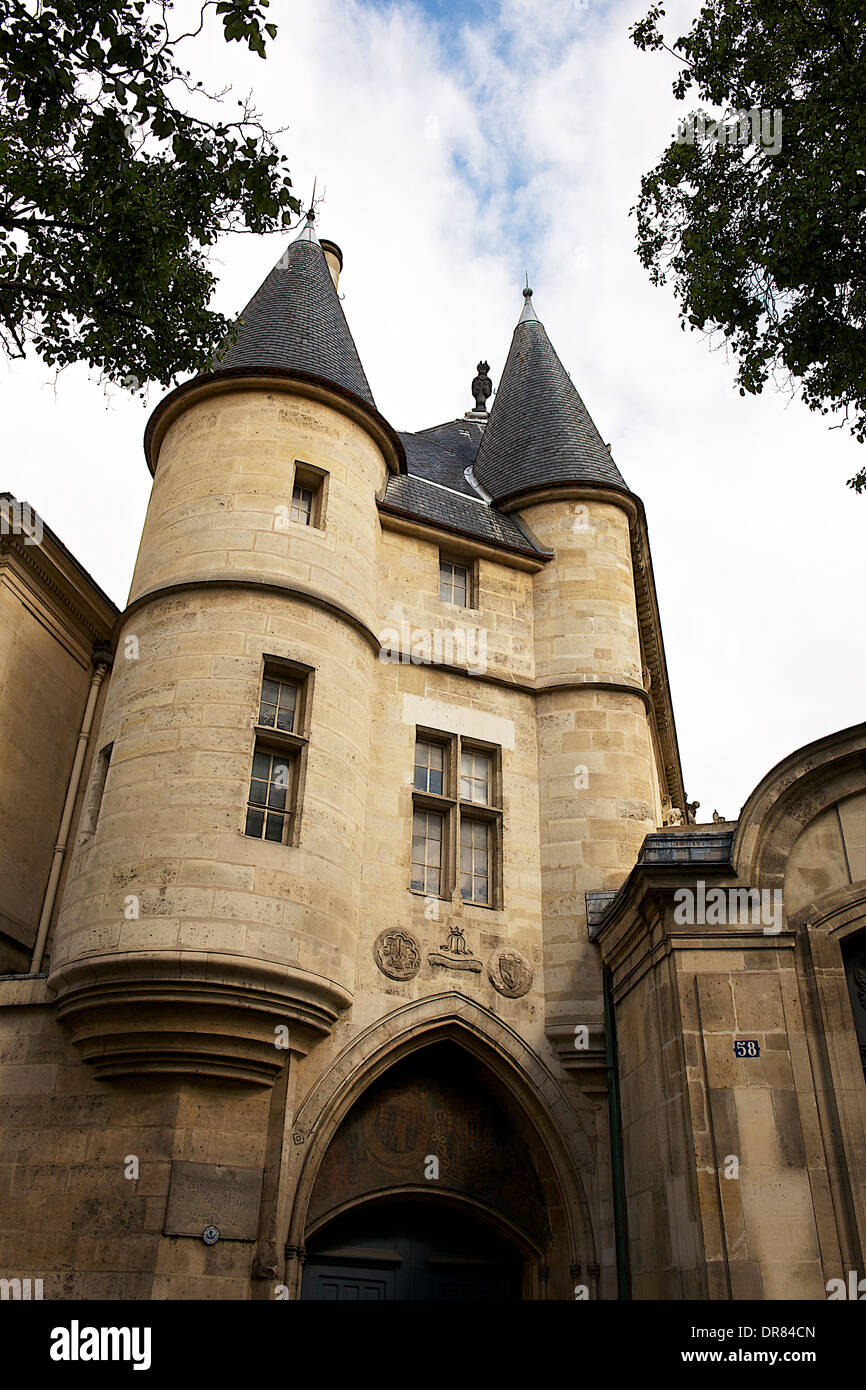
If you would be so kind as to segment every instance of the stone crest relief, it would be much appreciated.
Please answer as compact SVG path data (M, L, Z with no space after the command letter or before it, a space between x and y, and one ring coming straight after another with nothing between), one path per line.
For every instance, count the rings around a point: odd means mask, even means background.
M418 973L421 963L421 953L417 942L409 932L402 929L392 928L381 932L374 943L373 953L378 968L387 976L396 980L408 980Z
M502 995L513 998L521 997L527 993L532 985L534 977L533 969L524 955L513 947L501 947L493 952L488 963L488 976L494 988Z

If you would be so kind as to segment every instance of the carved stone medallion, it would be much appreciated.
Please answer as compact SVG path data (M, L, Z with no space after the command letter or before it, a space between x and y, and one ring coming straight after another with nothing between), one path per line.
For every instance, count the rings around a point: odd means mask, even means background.
M488 976L495 989L502 995L513 998L521 997L528 992L533 983L534 973L530 964L524 955L513 947L501 947L493 952L488 963Z
M388 977L398 980L408 980L418 973L421 963L421 953L417 942L410 933L402 929L391 928L381 932L374 943L374 958L379 969Z

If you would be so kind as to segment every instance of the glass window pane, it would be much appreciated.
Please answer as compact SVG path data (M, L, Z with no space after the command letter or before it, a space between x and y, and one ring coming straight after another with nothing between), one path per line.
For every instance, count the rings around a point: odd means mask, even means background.
M445 750L442 744L436 744L420 739L416 744L414 775L414 789L440 795L444 793L444 780Z
M256 805L265 805L267 797L267 784L253 779L251 783L249 801Z
M413 815L413 828L411 885L414 889L436 894L440 894L442 877L441 870L442 853L443 819L441 814L433 812L415 811Z
M311 520L313 505L313 490L296 483L293 488L291 509L290 513L291 519L309 525Z
M277 704L279 693L279 682L271 678L264 678L262 686L262 700L270 704Z
M263 780L267 780L269 773L271 760L269 755L259 751L255 751L253 761L253 776Z
M267 823L265 831L265 840L278 841L282 839L284 820L283 816L269 813L267 817Z
M249 808L247 813L245 833L252 836L261 837L264 819L264 815L262 811Z

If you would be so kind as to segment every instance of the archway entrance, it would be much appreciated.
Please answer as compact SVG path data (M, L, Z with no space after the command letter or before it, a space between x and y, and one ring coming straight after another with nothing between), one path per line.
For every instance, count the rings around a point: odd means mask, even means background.
M427 1045L396 1061L361 1094L336 1131L318 1169L307 1212L301 1298L323 1300L427 1299L432 1300L502 1300L537 1297L554 1237L550 1217L549 1190L536 1167L537 1138L520 1107L483 1063L449 1040Z
M394 1198L364 1206L332 1221L307 1247L301 1297L308 1300L335 1301L427 1300L432 1301L507 1301L521 1298L522 1253L473 1214L442 1206L442 1198L413 1199Z

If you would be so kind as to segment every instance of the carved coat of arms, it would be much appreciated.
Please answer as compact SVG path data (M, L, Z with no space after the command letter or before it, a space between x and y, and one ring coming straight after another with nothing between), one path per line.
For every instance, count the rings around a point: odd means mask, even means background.
M374 958L379 969L390 978L398 980L407 980L417 974L421 963L421 954L418 944L412 935L405 930L393 928L381 932L374 943Z
M513 947L500 947L492 954L488 963L488 976L495 989L504 996L514 998L521 997L529 991L533 983L534 973L530 963L522 953Z

